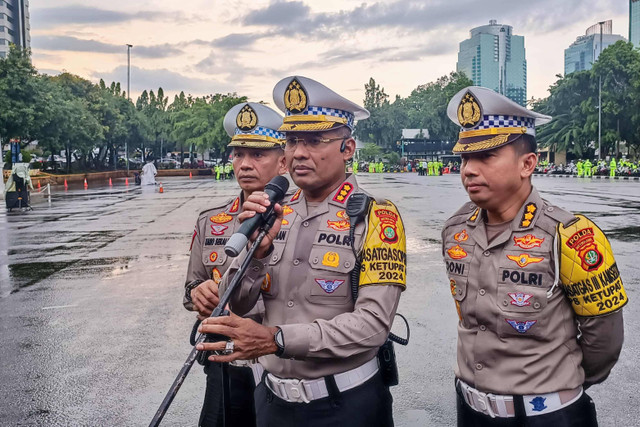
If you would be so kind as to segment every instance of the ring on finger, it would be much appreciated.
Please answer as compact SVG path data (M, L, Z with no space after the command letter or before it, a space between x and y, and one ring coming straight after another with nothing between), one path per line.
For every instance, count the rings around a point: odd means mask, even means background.
M225 355L228 355L233 353L234 351L234 345L235 345L233 340L226 341L225 348L222 353Z

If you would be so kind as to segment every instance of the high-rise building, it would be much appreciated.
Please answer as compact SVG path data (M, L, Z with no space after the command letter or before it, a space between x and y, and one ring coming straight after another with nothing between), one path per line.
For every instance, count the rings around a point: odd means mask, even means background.
M625 41L624 37L612 34L612 20L607 20L589 27L583 36L579 36L564 52L565 63L564 70L565 75L579 71L583 71L591 69L594 62L596 61L602 50L620 40Z
M30 48L29 0L0 0L0 57L5 57L9 51L9 45L14 44L23 48Z
M640 0L629 0L629 41L634 44L635 47L640 47Z
M524 42L524 36L512 35L512 26L499 24L495 20L491 20L489 24L471 29L470 38L461 42L458 55L457 71L463 72L473 81L474 85L486 87L504 95L523 106L527 103L527 67Z

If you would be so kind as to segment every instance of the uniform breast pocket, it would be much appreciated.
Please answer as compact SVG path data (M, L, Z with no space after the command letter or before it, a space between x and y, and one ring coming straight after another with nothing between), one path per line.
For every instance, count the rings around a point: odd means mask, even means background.
M267 273L261 284L261 294L266 300L274 298L278 295L279 286L278 285L279 270L283 253L285 248L285 242L279 241L274 241L274 248L271 254L268 262L269 266Z
M227 259L227 255L224 251L224 246L204 246L202 253L202 261L205 266L220 266L224 265Z
M310 270L309 281L308 285L309 289L306 295L308 301L316 304L339 305L344 305L352 303L350 274L355 265L355 257L349 248L338 248L330 246L314 246L311 251L309 259Z
M523 336L536 336L541 337L545 335L544 327L546 323L545 318L548 317L548 313L543 313L547 305L547 301L546 288L537 288L530 286L517 286L506 284L500 284L498 288L499 293L497 297L497 303L499 307L498 316L498 335L502 337Z
M467 286L468 282L466 277L464 277L453 275L449 275L449 283L451 294L454 300L458 303L462 302L465 299L467 291Z
M465 322L465 318L463 314L463 304L467 294L468 280L466 277L449 274L449 285L451 294L454 300L455 305L458 316L460 321L462 325L468 326L469 325Z

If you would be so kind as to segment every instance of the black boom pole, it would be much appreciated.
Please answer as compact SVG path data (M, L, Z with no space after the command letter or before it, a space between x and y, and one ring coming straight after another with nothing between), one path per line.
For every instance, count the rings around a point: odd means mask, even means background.
M149 427L158 427L172 402L182 385L192 366L196 360L199 352L196 348L198 344L204 342L206 338L206 334L200 334L197 339L194 346L182 367L149 425ZM250 263L254 253L269 230L275 219L275 214L272 219L266 223L264 228L260 232L255 242L248 251L246 256L240 268L235 275L210 317L220 317L228 314L225 309L233 293L240 283Z

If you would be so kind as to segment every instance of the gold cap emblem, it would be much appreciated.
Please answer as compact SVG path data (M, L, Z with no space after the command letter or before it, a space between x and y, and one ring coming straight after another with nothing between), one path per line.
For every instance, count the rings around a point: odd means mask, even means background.
M236 118L236 124L239 129L243 131L249 131L256 127L258 119L257 120L257 115L251 106L247 104L241 109Z
M303 112L307 107L307 95L304 89L300 83L294 78L289 84L284 94L284 101L286 109L292 113L297 114Z
M479 105L471 93L467 92L462 98L460 104L458 108L457 113L458 120L461 126L465 128L472 128L476 126L479 122L482 116L481 109Z

